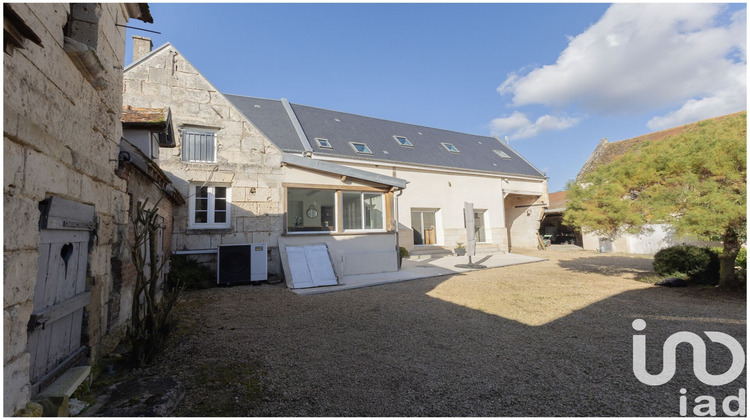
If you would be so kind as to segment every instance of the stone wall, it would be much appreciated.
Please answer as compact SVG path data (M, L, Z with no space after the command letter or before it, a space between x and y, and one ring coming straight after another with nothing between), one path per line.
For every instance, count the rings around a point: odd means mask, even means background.
M173 250L198 250L213 249L223 244L266 243L270 251L269 273L281 274L277 238L283 231L281 154L260 131L245 119L192 64L173 47L167 44L127 69L124 76L124 104L139 107L157 108L170 107L177 137L177 148L160 148L160 166L170 177L176 188L190 201L189 185L218 185L231 187L231 227L227 229L189 229L189 205L176 209L173 242ZM182 161L182 132L187 127L192 127L216 130L218 144L216 163L194 163Z
M165 195L152 179L134 165L126 163L120 163L117 173L123 179L127 181L127 193L129 197L129 204L122 224L118 225L117 236L112 256L112 286L108 300L107 339L107 348L111 348L117 345L125 336L128 323L131 317L134 289L137 273L136 268L130 255L130 244L135 243L133 227L130 217L136 210L139 201L147 203L147 209L157 205L159 216L163 218L163 227L161 254L166 258L170 256L172 246L173 218L174 208L180 205ZM170 267L166 266L163 273L168 273Z
M4 415L11 415L30 399L29 367L30 357L27 351L27 326L33 307L33 295L39 255L39 202L52 195L95 206L97 226L88 257L87 286L91 292L91 300L86 309L88 322L84 329L95 360L101 353L101 341L107 330L108 302L112 285L110 258L115 239L115 226L121 222L128 202L124 181L114 174L121 135L120 114L122 87L122 59L125 47L125 29L114 24L125 24L129 18L126 11L120 4L101 4L95 52L103 69L97 86L87 79L64 50L64 28L72 5L44 3L28 4L14 3L10 6L41 40L41 46L25 41L24 47L4 56L4 303Z

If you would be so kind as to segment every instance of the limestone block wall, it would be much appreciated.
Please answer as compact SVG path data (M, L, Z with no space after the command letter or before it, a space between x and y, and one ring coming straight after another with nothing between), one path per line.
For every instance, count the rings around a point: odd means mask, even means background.
M91 292L91 303L86 307L88 324L83 328L95 360L102 352L101 343L106 331L108 301L111 287L111 258L117 224L121 223L128 201L125 191L125 181L115 176L114 171L121 137L120 113L122 89L122 62L125 46L125 29L114 24L125 24L128 19L127 11L119 4L101 4L96 53L104 70L100 76L107 86L99 91L84 76L64 50L63 29L70 11L70 4L37 3L33 4L14 3L10 6L41 39L42 46L26 41L24 47L4 56L4 146L4 360L4 415L11 415L30 399L29 369L30 357L27 351L27 326L32 309L39 254L39 202L52 195L95 206L97 228L88 255L87 286Z
M230 103L214 87L180 52L168 43L127 68L124 75L124 104L139 107L170 107L177 137L177 148L160 148L160 166L170 177L175 187L190 201L190 185L215 185L231 187L231 226L227 229L189 229L189 206L185 205L175 211L173 250L192 250L213 249L222 244L255 243L266 243L270 249L269 273L281 274L277 237L283 233L281 152ZM217 158L215 163L194 163L182 161L182 136L184 129L193 127L215 130L217 135Z

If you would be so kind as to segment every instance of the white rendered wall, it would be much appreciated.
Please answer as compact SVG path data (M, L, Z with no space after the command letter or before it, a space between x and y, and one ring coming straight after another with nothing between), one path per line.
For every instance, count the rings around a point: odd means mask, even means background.
M506 219L507 204L503 198L503 192L523 195L524 202L548 203L547 182L542 179L525 179L475 174L470 175L453 172L389 167L337 162L344 165L407 180L407 187L398 197L398 220L400 227L399 245L409 249L413 248L413 239L411 233L411 209L440 209L436 215L437 245L453 248L459 242L466 243L466 230L464 226L463 214L464 202L472 202L475 209L485 210L485 228L487 241L499 245L500 250L508 252L508 225L513 224L511 243L519 247L534 247L541 213L544 207L534 207L530 217Z

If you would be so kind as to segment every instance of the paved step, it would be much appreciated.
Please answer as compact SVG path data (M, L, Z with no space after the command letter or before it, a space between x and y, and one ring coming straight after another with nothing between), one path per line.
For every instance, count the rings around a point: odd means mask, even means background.
M487 243L489 244L476 244L476 254L478 255L482 254L483 255L490 254L505 253L501 251L499 244Z
M453 254L452 250L444 247L436 246L418 246L411 250L408 259L413 260L419 260L435 258L454 255Z

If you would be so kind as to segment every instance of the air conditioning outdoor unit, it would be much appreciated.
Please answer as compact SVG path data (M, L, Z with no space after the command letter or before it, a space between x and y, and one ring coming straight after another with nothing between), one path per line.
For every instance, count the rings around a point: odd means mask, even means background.
M222 285L227 285L267 280L267 245L263 243L258 243L254 244L226 245L219 246L217 266L217 284Z

